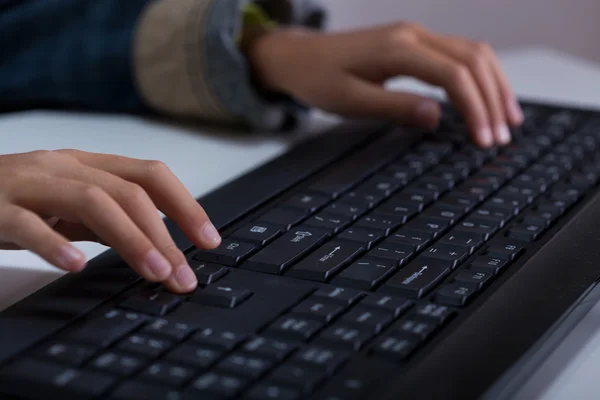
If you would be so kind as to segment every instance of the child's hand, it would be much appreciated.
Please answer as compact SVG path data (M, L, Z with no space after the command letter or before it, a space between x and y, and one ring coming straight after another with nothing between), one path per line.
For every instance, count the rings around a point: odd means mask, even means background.
M29 249L57 267L69 271L79 271L85 266L85 257L69 241L97 241L111 246L143 277L152 281L163 282L174 292L188 292L196 287L197 281L182 252L177 248L157 211L157 207L179 225L184 233L200 248L213 248L219 245L221 238L203 210L178 179L160 162L136 160L123 157L68 150L35 152L0 156L0 249Z
M404 23L347 33L326 34L297 30L280 30L260 36L249 44L246 50L258 78L266 88L287 93L311 105L344 115L390 119L426 127L435 127L440 117L439 105L433 100L410 94L385 91L382 84L388 79L397 76L412 76L429 83L443 87L464 117L472 137L479 145L505 144L510 141L510 133L507 127L519 125L523 118L522 112L492 50L488 45L461 38L437 35L417 25Z

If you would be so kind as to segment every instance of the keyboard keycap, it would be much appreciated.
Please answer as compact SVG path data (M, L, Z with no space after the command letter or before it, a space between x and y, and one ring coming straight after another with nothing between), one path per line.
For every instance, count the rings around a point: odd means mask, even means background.
M359 351L373 336L373 330L369 328L358 327L346 325L342 322L331 326L320 334L316 341L317 344L329 347L330 346L344 350Z
M249 256L259 248L256 245L232 239L224 239L218 248L211 250L201 251L194 255L192 259L199 261L211 262L228 266L237 266L241 261Z
M390 278L381 288L381 290L387 292L414 299L418 299L422 297L431 290L444 278L449 274L450 269L447 265L431 259L427 259L417 258Z
M477 290L479 290L489 283L494 276L490 273L483 272L479 272L472 270L466 270L461 272L454 278L455 282L465 285L469 286Z
M485 239L483 240L488 240L499 228L499 223L492 220L486 219L479 217L468 217L468 218L459 223L455 228L458 231L479 235Z
M470 249L459 245L450 244L436 243L423 252L422 257L435 259L447 263L448 266L453 269L466 260L470 253Z
M310 393L325 377L323 373L317 369L293 363L285 363L268 376L266 380L269 384L273 383L282 385L299 391L303 393Z
M452 230L446 235L439 240L440 244L456 245L468 250L468 254L472 254L476 250L483 244L482 236L477 234L470 233Z
M388 201L376 209L378 214L392 216L398 219L401 223L405 223L409 219L411 218L419 212L420 208L418 204L410 204L412 203L405 204L397 203L399 202Z
M218 350L204 346L200 346L191 344L185 344L178 347L166 355L165 358L171 362L180 364L189 365L196 368L204 369L208 368L217 362L217 361L223 354L223 350Z
M116 390L109 398L109 400L160 400L183 399L182 394L178 391L162 385L159 385L140 380L129 380L120 385ZM215 399L203 396L203 400L213 400Z
M497 258L493 256L486 255L476 257L469 267L469 270L475 272L480 272L488 274L494 276L501 272L508 264L507 259Z
M307 226L301 226L287 233L247 260L241 268L274 274L279 274L289 266L321 244L329 235L327 231Z
M245 379L227 375L212 372L208 372L195 380L192 384L192 390L197 390L202 392L198 394L197 398L203 398L205 392L227 399L233 398L247 386L249 382Z
M417 307L414 313L414 319L421 320L428 322L431 322L437 325L441 325L454 316L454 312L446 306L433 303L427 303L421 305Z
M291 310L291 313L324 322L328 322L330 321L344 311L344 307L341 306L334 303L319 301L319 298L314 299L310 298L305 300Z
M514 213L510 210L503 208L499 208L492 205L484 204L473 211L472 217L476 217L491 220L496 222L501 227L513 217Z
M397 333L393 333L380 341L373 350L373 354L376 356L389 359L396 361L403 361L409 357L417 348L419 343L418 339Z
M193 336L193 340L201 344L226 350L230 350L232 349L246 339L246 335L240 332L215 330L210 328L207 328L202 330Z
M259 384L251 389L246 395L243 399L252 400L296 400L300 398L300 393L294 390L279 385Z
M147 321L147 317L137 313L114 310L111 310L100 316L88 320L74 329L69 335L69 338L78 341L103 347L107 347L113 343L139 327Z
M513 242L507 242L509 243L497 244L493 244L487 249L486 254L490 256L508 260L511 261L520 255L524 250L522 246L517 243Z
M397 261L387 259L365 257L352 264L334 278L331 283L335 285L350 287L363 290L370 290L396 270Z
M432 238L431 234L424 232L416 231L404 228L402 228L397 232L387 238L387 241L395 243L408 245L412 247L415 252L421 251L424 247L428 245Z
M235 308L248 299L253 294L249 290L224 286L212 285L198 291L193 295L190 301L206 305L224 308Z
M322 328L324 324L315 320L302 317L290 316L283 316L273 323L265 332L266 335L277 338L302 341L308 340L316 334Z
M362 206L358 204L353 203L349 203L341 201L337 201L327 207L322 211L328 214L337 215L343 217L349 218L350 220L354 220L363 214L367 210L367 206Z
M114 352L108 352L99 356L91 362L91 367L99 371L110 374L115 374L121 376L126 376L131 375L141 369L146 364L146 359L138 356L131 356Z
M462 307L475 295L476 289L469 285L464 285L458 282L444 285L438 290L435 297L437 302L448 305L453 306Z
M140 374L140 378L145 380L167 385L171 387L179 387L191 379L195 374L193 369L186 367L169 363L161 362L156 362L150 366Z
M360 299L364 294L358 290L345 288L336 287L331 288L322 288L317 291L313 296L317 298L321 297L329 301L334 302L343 306L348 306L353 304Z
M144 290L131 296L119 304L119 307L147 314L158 316L163 316L181 303L181 298L177 296L168 293L149 290Z
M325 205L329 201L328 197L322 195L310 193L304 193L295 195L281 204L283 207L296 209L304 212L308 214L313 212L319 209Z
M36 356L59 364L63 364L75 367L79 366L91 359L98 349L96 347L80 345L63 342L54 342L50 344L45 345L36 352Z
M308 216L308 214L304 212L299 210L276 207L261 216L255 224L260 225L267 223L283 227L286 231L290 229L294 226L298 224Z
M338 235L336 238L356 242L362 244L366 249L370 249L373 245L375 243L385 236L385 230L370 230L362 228L356 227L351 227L345 230Z
M532 242L538 239L545 229L545 226L540 225L528 224L518 224L510 229L507 236L513 239L521 240L529 242Z
M372 307L376 309L381 309L391 313L396 317L400 315L406 311L412 306L412 302L410 300L400 297L386 295L374 294L370 294L361 300L360 304L366 307Z
M398 332L404 335L411 336L417 338L422 341L427 339L438 329L438 325L432 322L427 322L414 319L407 319L402 322L398 328Z
M444 219L432 217L423 216L419 216L410 222L406 225L405 224L406 229L417 231L422 233L431 235L435 238L443 233L449 225L448 221Z
M436 204L431 207L426 211L424 215L437 218L446 219L450 225L454 224L457 220L463 217L466 213L462 207L461 208L449 205L447 205L443 204Z
M401 266L405 264L414 254L413 246L404 244L395 243L395 242L386 240L373 248L368 254L369 257L373 257L387 259L395 261L397 266Z
M268 371L272 367L272 362L266 359L254 356L234 353L234 354L228 356L216 366L217 369L225 373L250 379L257 379Z
M372 308L366 306L358 305L340 318L340 321L350 326L354 326L370 330L371 332L378 333L390 323L394 317L393 314L385 310Z
M385 235L388 235L391 231L396 229L400 226L405 222L406 218L375 213L373 213L363 217L356 222L355 226L369 230L379 230L385 232Z
M342 196L341 200L345 202L354 203L358 204L363 207L369 208L373 207L384 199L385 195L377 191L370 189L362 189L358 188L351 191Z
M138 355L149 358L155 358L167 351L173 346L173 342L164 339L151 337L146 335L134 334L117 344L116 348L117 350Z
M356 258L362 253L364 248L361 244L338 240L335 240L327 243L291 268L286 275L292 277L323 282L327 281L346 265Z
M343 352L334 351L324 348L312 346L302 350L294 355L292 359L292 362L297 365L302 365L322 371L328 374L334 373L349 357Z
M309 226L322 229L327 231L333 234L337 233L343 229L350 224L351 220L350 218L331 214L328 214L323 212L316 215L312 217L305 221L305 224Z
M298 347L294 343L280 340L274 340L262 337L255 337L247 342L241 349L244 353L250 354L277 361L281 360L286 357Z
M223 266L216 264L196 261L191 263L190 262L192 269L197 277L199 286L207 286L215 282L224 276L228 273L228 269Z
M181 341L193 332L197 328L191 324L172 321L165 319L157 319L142 329L142 333L146 333L167 338L176 341Z
M281 226L268 223L261 223L257 222L255 223L247 224L232 234L232 238L249 243L254 243L263 246L272 241L282 234L283 230Z

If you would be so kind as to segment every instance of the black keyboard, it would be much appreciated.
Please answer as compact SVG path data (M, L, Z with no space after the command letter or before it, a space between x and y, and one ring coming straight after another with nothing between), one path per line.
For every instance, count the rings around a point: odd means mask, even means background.
M85 274L67 277L0 314L0 331L5 331L0 346L0 393L31 399L95 399L128 400L229 399L332 400L375 399L373 393L390 386L449 343L444 339L453 332L461 332L463 322L479 311L540 248L568 221L573 210L594 194L600 175L600 116L592 112L525 104L526 123L513 131L514 142L505 148L480 149L469 142L460 119L449 107L437 132L417 135L414 142L396 128L378 129L359 141L349 134L346 154L329 163L318 150L301 154L328 162L320 170L302 172L304 159L294 171L272 171L273 180L255 184L275 186L277 195L258 203L251 183L229 185L229 192L256 204L239 214L222 224L223 244L213 252L189 248L186 254L199 279L200 289L188 296L170 295L162 286L142 281L112 253L104 254ZM495 345L471 330L461 333L477 349ZM460 369L460 354L438 366L451 374L454 366ZM227 213L227 200L223 204L216 221ZM181 247L188 248L187 241L176 236ZM5 336L19 328L23 335ZM475 392L464 388L465 399Z

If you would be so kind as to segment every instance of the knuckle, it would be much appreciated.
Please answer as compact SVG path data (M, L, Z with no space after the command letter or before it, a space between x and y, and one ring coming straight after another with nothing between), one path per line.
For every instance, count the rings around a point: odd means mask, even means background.
M22 229L28 222L30 217L29 212L24 209L16 209L11 211L10 215L6 218L3 224L3 229L9 232L16 232Z
M82 184L80 188L81 197L81 201L85 204L97 205L97 204L105 201L108 196L106 192L101 188L97 186L93 185L86 184Z
M466 84L470 79L470 74L469 69L465 66L461 64L454 64L449 67L448 72L448 77L451 83L457 86L462 86Z
M168 168L164 162L157 160L147 160L149 161L145 161L145 171L147 174L152 176L155 175L163 173L168 170Z
M145 190L139 185L135 183L127 183L125 188L123 191L122 195L124 199L138 203L144 202L149 198Z
M395 25L391 30L389 36L391 46L414 44L418 39L418 33L421 28L417 24L410 22L406 22Z

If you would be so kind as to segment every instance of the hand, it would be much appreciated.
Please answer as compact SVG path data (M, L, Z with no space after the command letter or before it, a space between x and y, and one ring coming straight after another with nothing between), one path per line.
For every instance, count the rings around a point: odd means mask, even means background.
M517 126L523 121L523 114L492 50L489 45L461 38L438 35L412 23L401 23L377 28L345 33L330 34L294 29L285 29L258 36L246 46L246 52L259 80L267 89L286 93L309 104L337 114L388 119L432 129L438 124L441 112L438 104L434 100L411 94L386 91L383 87L384 81L396 76L412 76L431 84L443 87L463 117L475 142L484 147L511 142L508 126Z
M176 246L158 212L157 208L177 223L184 233L200 248L214 248L220 244L220 236L201 207L168 168L160 162L136 160L123 157L70 150L38 151L29 153L0 156L0 249L27 249L36 253L50 263L66 271L77 272L84 268L86 258L68 241L96 241L113 247L131 267L147 280L164 283L172 291L183 293L195 289L197 281L183 254Z

